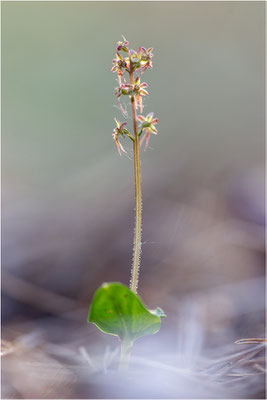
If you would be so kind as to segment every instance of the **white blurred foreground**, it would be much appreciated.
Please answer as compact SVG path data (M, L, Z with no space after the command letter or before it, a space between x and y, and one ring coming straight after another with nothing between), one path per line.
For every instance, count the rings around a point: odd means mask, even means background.
M264 398L265 354L265 343L239 344L232 343L239 337L234 336L234 324L245 316L246 321L252 321L256 314L261 312L262 304L257 296L248 298L247 293L253 294L262 290L264 283L260 278L216 288L218 299L225 297L229 303L238 301L245 306L239 309L239 315L235 309L232 315L222 314L212 317L210 328L225 324L223 344L218 333L218 341L210 340L210 336L216 338L203 323L207 312L212 312L212 307L216 307L216 302L206 305L216 293L200 293L180 306L181 311L177 317L176 332L168 331L164 319L161 333L136 342L128 372L118 372L119 343L117 339L100 333L95 326L85 324L87 310L82 309L64 314L60 317L43 319L25 323L16 323L7 329L9 336L15 336L16 340L3 343L3 379L2 398L191 398ZM175 313L175 298L169 298L170 308ZM176 336L176 344L170 339Z

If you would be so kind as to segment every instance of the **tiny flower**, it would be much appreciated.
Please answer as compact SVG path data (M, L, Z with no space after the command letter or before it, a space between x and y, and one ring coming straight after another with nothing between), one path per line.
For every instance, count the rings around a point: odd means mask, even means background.
M142 138L140 143L140 147L142 145L144 141L146 141L146 145L145 150L147 149L149 142L151 134L151 133L155 134L159 133L158 132L154 125L156 125L158 122L158 118L153 118L154 114L155 113L151 112L145 117L141 115L140 115L137 117L140 122L142 123L140 127L141 134L144 128L146 132L145 134Z
M123 35L122 35L124 42L119 41L117 44L117 51L119 51L123 50L125 52L129 52L129 51L128 47L127 47L129 43Z
M136 108L137 110L139 105L139 107L141 112L143 112L143 105L142 96L144 96L148 95L148 94L147 90L144 89L148 87L147 83L143 82L144 83L140 83L140 79L138 76L135 81L134 90L134 91L136 94Z
M144 47L139 47L137 54L137 55L140 60L141 67L139 70L141 73L142 74L145 72L147 68L152 68L153 64L152 63L152 59L153 55L152 52L153 48L149 48L147 51Z
M130 95L134 93L134 86L130 84L121 84L117 89L116 93L116 97L118 98L122 96L120 95Z
M131 65L132 70L134 71L140 69L141 65L141 60L137 52L133 50L130 49L129 52L129 57Z
M123 114L126 114L126 110L124 110L120 101L121 94L122 95L132 95L134 93L133 90L133 85L127 84L121 84L117 89L116 94L116 98L117 96L119 106Z
M126 112L124 111L121 105L120 100L121 95L127 95L131 96L135 94L136 96L136 108L137 110L139 106L140 107L140 111L143 112L143 107L142 96L144 96L148 95L148 91L144 89L148 87L148 84L144 82L140 84L140 79L141 78L137 77L133 85L129 84L122 84L118 87L116 92L116 96L118 99L119 105L124 114Z
M114 140L115 140L120 156L122 151L125 153L127 153L120 142L119 139L120 136L124 137L125 133L127 136L129 133L127 129L125 127L127 124L127 122L120 123L115 117L114 119L115 121L117 126L116 127L114 130L112 135Z
M125 83L126 81L124 77L124 70L128 68L129 64L129 58L125 58L125 60L117 51L116 57L117 58L113 59L113 66L111 69L112 72L117 72L119 82L121 85L121 79L122 77Z

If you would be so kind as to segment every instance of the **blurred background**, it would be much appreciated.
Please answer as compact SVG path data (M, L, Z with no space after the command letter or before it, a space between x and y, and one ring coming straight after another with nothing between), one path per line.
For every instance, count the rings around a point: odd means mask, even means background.
M241 338L264 338L264 2L22 2L2 2L2 312L2 397L10 398L264 398L264 352L262 343L234 344ZM142 76L149 85L149 97L145 99L144 114L153 111L159 119L159 135L152 137L147 151L142 153L143 225L143 246L139 293L149 308L162 307L168 316L157 335L141 339L135 345L131 370L122 380L116 371L119 343L116 338L105 335L87 323L88 309L95 290L105 281L129 282L134 221L134 196L132 150L130 141L123 141L129 156L120 157L113 142L114 116L123 121L115 96L116 75L110 72L117 42L123 33L134 50L141 46L154 48L154 67ZM131 128L130 112L126 120Z

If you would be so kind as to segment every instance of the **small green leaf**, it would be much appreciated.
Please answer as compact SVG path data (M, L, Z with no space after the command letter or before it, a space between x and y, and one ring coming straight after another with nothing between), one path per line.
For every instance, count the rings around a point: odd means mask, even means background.
M104 283L95 293L90 309L88 321L94 324L103 332L117 336L122 340L133 341L143 336L156 333L159 331L161 324L161 318L159 317L165 316L164 312L159 308L153 311L148 310L144 305L140 297L132 292L128 287L120 283Z

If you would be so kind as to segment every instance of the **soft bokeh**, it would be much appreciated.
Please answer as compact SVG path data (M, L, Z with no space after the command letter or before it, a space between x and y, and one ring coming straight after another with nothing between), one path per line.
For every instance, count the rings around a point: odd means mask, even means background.
M4 349L3 377L5 398L132 398L167 398L264 397L262 351L261 345L234 345L237 339L264 336L264 2L2 2L2 111L3 297L2 308ZM113 374L112 360L117 358L118 341L101 333L87 323L88 308L94 292L103 281L129 282L134 220L134 196L132 150L130 141L123 142L129 156L119 156L112 138L115 117L123 120L115 97L116 75L110 72L117 42L124 34L132 47L154 47L154 67L142 76L149 85L149 96L145 101L145 112L154 111L159 120L159 135L151 138L149 150L142 152L143 225L143 248L139 292L150 309L160 305L168 315L159 334L136 343L132 365L142 356L141 367L132 368L132 379L121 388L115 375L102 375L102 368ZM227 363L224 357L242 357L244 349L245 359L234 372L219 376L211 368L218 362ZM193 371L195 375L184 381L184 371ZM147 379L143 381L138 377L138 368ZM261 359L251 362L260 353Z

